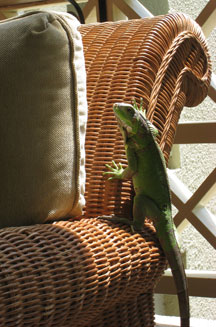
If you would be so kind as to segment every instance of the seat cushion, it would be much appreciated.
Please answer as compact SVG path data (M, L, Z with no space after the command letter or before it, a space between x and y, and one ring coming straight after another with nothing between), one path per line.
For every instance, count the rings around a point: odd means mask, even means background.
M26 225L81 215L84 206L85 164L84 144L87 115L86 86L86 77L84 65L84 58L81 37L77 29L79 25L78 21L71 15L48 12L30 12L30 13L0 22L0 37L1 41L0 54L0 154L0 227Z

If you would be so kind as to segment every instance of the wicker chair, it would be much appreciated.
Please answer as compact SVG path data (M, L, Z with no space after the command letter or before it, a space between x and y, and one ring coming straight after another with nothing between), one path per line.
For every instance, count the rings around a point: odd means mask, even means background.
M105 163L110 163L112 159L126 164L124 146L112 110L113 103L117 101L130 102L133 97L138 100L143 97L148 116L160 131L158 139L167 161L171 149L179 116L183 106L197 106L207 95L210 78L210 63L205 41L199 26L183 14L154 17L156 18L84 25L79 28L83 38L86 62L89 114L86 141L86 170L87 174L86 193L86 206L84 216L76 221L62 221L57 223L15 228L0 229L0 252L1 256L0 285L0 326L36 326L113 327L128 326L135 327L154 326L154 314L153 293L155 286L166 267L166 261L155 234L154 226L147 219L142 233L131 235L129 227L95 219L99 215L114 215L131 217L133 190L130 182L109 181L101 175L105 168Z

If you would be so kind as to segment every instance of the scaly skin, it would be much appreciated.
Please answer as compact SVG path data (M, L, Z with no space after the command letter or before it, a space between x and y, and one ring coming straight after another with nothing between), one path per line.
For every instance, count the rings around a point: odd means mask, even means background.
M127 104L123 103L115 104L113 109L123 136L128 163L128 167L124 170L120 164L118 165L113 161L112 166L106 165L110 171L103 173L112 176L108 179L128 179L132 178L135 194L133 206L133 222L124 219L113 217L109 218L105 217L105 219L110 219L114 221L120 221L131 225L133 231L141 231L146 215L153 220L155 225L158 238L170 265L176 286L179 303L181 322L181 327L190 327L189 308L189 301L186 277L179 248L175 236L172 218L171 207L171 200L167 174L163 155L155 139L158 130L145 118L145 113L142 109L142 104L139 109L134 101L134 105Z

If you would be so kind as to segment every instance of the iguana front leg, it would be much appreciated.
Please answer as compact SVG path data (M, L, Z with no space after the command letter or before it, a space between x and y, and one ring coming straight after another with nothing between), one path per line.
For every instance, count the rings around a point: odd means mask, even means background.
M103 173L103 175L112 175L107 179L111 180L116 179L126 180L131 179L136 172L137 170L137 164L136 155L134 151L134 150L129 147L126 148L126 149L128 161L128 165L125 169L123 168L121 162L117 165L114 160L113 162L112 160L112 166L106 163L106 167L110 170L108 171ZM133 221L126 218L119 217L115 216L101 216L96 218L99 218L97 219L107 220L120 223L125 224L132 226L133 225ZM133 232L133 228L131 227L131 228Z
M126 152L128 161L128 165L125 169L123 168L121 163L118 164L118 166L114 160L112 162L112 166L108 164L104 165L110 170L105 172L104 171L103 175L111 175L111 177L109 177L109 180L117 179L126 180L131 179L133 176L137 171L137 163L135 151L129 147L127 147Z

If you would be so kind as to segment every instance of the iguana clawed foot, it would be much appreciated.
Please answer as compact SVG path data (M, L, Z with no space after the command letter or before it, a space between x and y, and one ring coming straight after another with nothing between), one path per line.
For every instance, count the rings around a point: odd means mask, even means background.
M103 175L113 175L107 179L109 180L116 179L120 179L122 178L122 174L124 170L121 163L120 163L117 165L113 159L112 164L114 166L112 166L108 164L104 165L110 170L105 172L104 171Z

